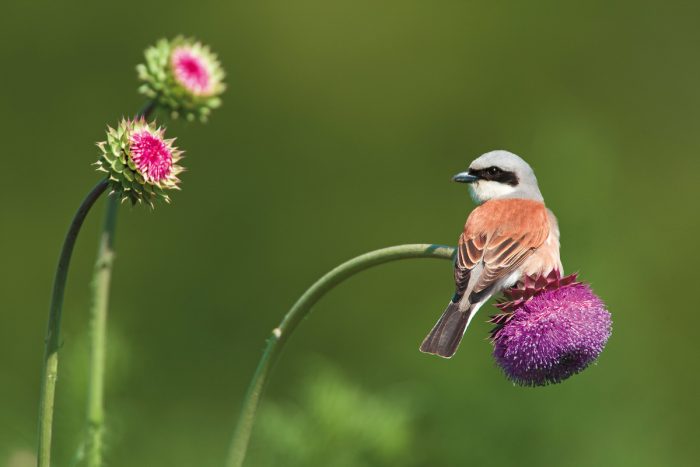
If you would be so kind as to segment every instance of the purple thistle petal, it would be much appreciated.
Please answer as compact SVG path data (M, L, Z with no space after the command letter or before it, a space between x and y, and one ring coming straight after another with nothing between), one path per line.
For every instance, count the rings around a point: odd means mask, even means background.
M611 317L601 299L595 295L587 284L576 283L552 290L545 290L514 309L511 318L493 333L494 358L510 380L524 386L540 386L560 382L581 371L594 361L602 351L611 333Z

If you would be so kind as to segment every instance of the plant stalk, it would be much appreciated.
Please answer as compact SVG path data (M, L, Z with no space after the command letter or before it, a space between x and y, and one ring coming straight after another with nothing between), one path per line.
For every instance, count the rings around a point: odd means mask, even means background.
M114 257L114 241L119 204L119 196L108 196L104 221L100 239L93 277L92 288L92 305L90 311L91 324L90 329L90 356L87 397L87 467L100 467L102 463L104 424L104 387L107 340L107 320L110 288ZM148 119L155 107L155 101L148 101L136 115Z
M105 219L99 244L92 285L93 300L90 312L91 321L90 330L90 356L87 398L87 466L92 467L100 466L102 462L102 443L104 428L104 384L106 353L108 303L111 277L114 254L114 238L119 201L117 196L108 196Z
M64 295L69 267L72 254L78 234L87 215L93 205L106 189L108 185L107 180L102 180L90 191L75 214L65 238L60 255L55 275L48 319L40 394L38 452L38 467L50 467L50 461L53 413L58 366L58 351L60 344L60 328Z
M298 325L310 312L313 306L329 291L348 278L366 269L385 263L403 259L422 258L452 259L456 250L452 247L427 244L408 244L376 250L356 257L336 267L318 280L301 296L284 317L279 325L272 332L247 391L237 425L230 446L226 467L242 467L245 457L260 400L270 371L280 354L288 338Z

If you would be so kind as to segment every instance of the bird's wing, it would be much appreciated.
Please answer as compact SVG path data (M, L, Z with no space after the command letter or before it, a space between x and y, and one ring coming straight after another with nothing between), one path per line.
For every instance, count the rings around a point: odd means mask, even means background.
M457 299L462 297L468 286L472 271L475 267L482 259L488 236L484 233L467 237L466 232L461 234L458 245L458 253L455 263L454 276L456 287L454 302L458 301Z
M475 209L470 215L460 238L455 268L456 297L462 297L467 291L470 304L480 302L485 296L491 294L493 287L519 267L546 239L549 232L549 225L545 206L541 202L520 199L491 200Z

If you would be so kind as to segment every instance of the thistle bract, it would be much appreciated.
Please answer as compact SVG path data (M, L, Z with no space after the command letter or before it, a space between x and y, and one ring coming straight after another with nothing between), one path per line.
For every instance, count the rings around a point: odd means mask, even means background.
M492 333L493 353L496 362L513 382L525 386L540 386L560 382L583 370L596 359L603 349L611 333L611 317L601 299L584 283L562 280L566 285L543 289L526 300L516 300L505 313L496 316L490 321L499 324Z
M164 139L164 129L140 118L133 120L122 120L116 129L109 127L107 133L107 140L97 144L102 152L96 164L98 171L107 173L112 193L120 196L122 201L130 200L133 204L145 202L153 207L155 200L160 199L170 202L167 190L178 189L179 180L178 176L184 169L176 163L182 158L182 152L173 146L174 139Z
M182 37L178 37L172 40L161 39L155 46L148 48L145 52L145 63L137 66L138 76L145 83L138 89L142 94L157 101L159 105L169 110L173 119L183 115L186 119L206 121L212 109L220 106L221 102L219 96L225 89L224 72L215 54L206 46L194 40Z

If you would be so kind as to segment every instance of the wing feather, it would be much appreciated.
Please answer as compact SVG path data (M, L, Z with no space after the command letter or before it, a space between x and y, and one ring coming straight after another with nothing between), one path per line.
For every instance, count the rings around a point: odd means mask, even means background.
M536 201L520 199L491 200L473 210L466 222L464 231L460 237L454 273L456 286L455 301L469 291L469 303L479 302L497 283L517 269L546 239L549 232L549 225L545 205ZM478 264L482 265L477 277L472 274Z

